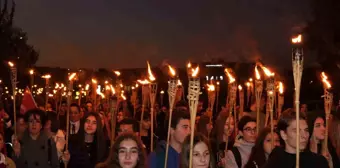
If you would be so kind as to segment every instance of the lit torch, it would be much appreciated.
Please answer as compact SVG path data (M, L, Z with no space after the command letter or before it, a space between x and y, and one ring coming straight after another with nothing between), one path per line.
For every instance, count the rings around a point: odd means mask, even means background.
M92 100L94 104L94 111L96 111L97 107L97 92L96 94L97 90L98 83L96 79L92 78L91 82L92 80Z
M66 129L67 129L66 132L67 132L66 135L66 149L68 149L69 134L70 128L69 129L70 117L70 108L69 108L71 104L72 95L73 89L73 80L75 79L76 75L76 73L72 73L68 78L69 82L68 88L67 101L68 106L67 110L67 114Z
M256 76L255 83L255 93L256 105L257 115L256 119L257 123L257 127L256 128L257 134L259 134L260 126L260 118L261 102L263 87L263 80L262 82L261 77L257 67L257 64L255 67L255 78Z
M153 144L154 126L154 121L155 117L154 110L155 101L157 93L157 83L155 83L156 78L154 76L151 70L151 68L149 62L147 62L148 68L149 81L150 81L149 85L150 91L150 95L149 93L150 98L150 102L151 106L150 110L151 114L151 142L150 149L151 153L153 151L153 147L154 143ZM143 118L140 119L143 120ZM157 124L157 121L156 122Z
M17 81L17 69L13 62L8 62L8 64L10 68L10 74L12 87L13 99L13 108L14 124L14 128L16 128L16 86L18 82ZM15 131L14 134L16 137L17 133L16 129L13 130Z
M45 110L47 110L48 101L49 89L49 81L51 77L51 75L49 74L47 74L41 77L45 79L45 96L46 94L45 99Z
M333 99L333 95L329 90L331 89L331 85L326 74L323 71L321 74L324 90L324 106L326 117L326 126L325 139L323 140L322 147L322 154L327 154L328 152L328 138L329 124L329 120L332 107Z
M279 87L278 102L278 115L277 113L278 118L280 117L282 110L282 108L284 104L284 90L283 83L281 82L279 82Z
M209 116L210 120L210 122L212 118L214 105L216 96L216 90L215 85L211 84L207 84L208 100L208 105L207 116Z
M244 93L243 89L241 85L238 86L239 96L239 103L240 107L239 112L239 117L240 119L243 115L244 107Z
M32 69L29 70L30 80L31 90L33 90L34 80L34 70Z

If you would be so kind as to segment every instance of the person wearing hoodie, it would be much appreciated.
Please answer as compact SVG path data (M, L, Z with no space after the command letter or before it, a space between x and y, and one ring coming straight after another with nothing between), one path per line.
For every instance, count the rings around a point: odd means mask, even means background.
M306 150L309 138L309 134L307 122L304 113L300 113L299 123L300 131L300 137L299 137L297 137L296 132L297 123L296 120L296 114L293 110L289 110L282 113L278 122L277 129L279 134L282 147L276 147L271 153L266 163L263 168L288 168L296 167L296 151L297 147L296 142L297 138L298 138L300 143L299 146L300 155L299 166L301 168L329 168L328 163L326 159L322 156Z
M327 159L329 163L329 166L335 168L340 167L339 159L337 155L336 151L329 138L328 139L328 146L326 151L323 150L322 146L324 142L325 138L326 129L326 125L324 113L322 112L316 111L318 112L309 112L307 116L307 122L309 130L310 137L309 139L307 151L308 150L317 154L324 155Z
M173 111L173 116L171 122L170 133L169 148L168 153L167 168L178 168L180 165L180 153L182 149L182 143L183 143L186 136L189 135L191 129L190 128L190 114L187 109L182 108L178 108ZM166 142L162 141L161 141L154 152L151 153L149 157L149 164L150 168L160 168L165 166L166 144Z
M232 149L227 151L226 160L226 166L224 167L231 168L243 168L247 163L252 149L255 144L256 138L257 137L256 130L256 120L253 118L249 116L243 116L238 123L238 126L239 134L241 138L235 140L235 143Z

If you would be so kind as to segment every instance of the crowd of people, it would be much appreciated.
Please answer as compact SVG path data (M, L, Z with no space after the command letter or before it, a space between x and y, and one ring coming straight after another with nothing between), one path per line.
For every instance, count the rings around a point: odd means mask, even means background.
M296 133L296 115L293 109L286 109L274 122L275 132L271 133L270 124L265 123L265 105L263 101L261 107L260 121L256 121L256 103L245 109L242 116L236 111L237 117L230 115L228 105L224 106L215 116L209 116L203 108L203 102L199 101L195 128L191 128L189 106L184 100L176 103L169 128L168 124L169 112L166 106L155 105L154 134L150 131L152 126L149 106L145 108L143 117L141 117L141 106L137 103L135 108L129 101L122 101L119 105L115 118L116 127L112 127L111 119L112 115L106 103L95 105L90 101L81 106L74 103L69 106L64 102L57 108L50 102L46 107L42 105L35 109L28 110L25 114L16 114L16 125L12 124L14 119L2 107L0 113L3 130L0 135L0 167L37 168L139 168L170 168L189 168L190 151L192 148L192 168L291 168L296 166L296 148L300 149L300 168L339 168L340 140L340 111L334 110L329 121L329 132L325 127L326 119L323 110L317 111L308 111L306 106L301 109L300 118L300 137ZM190 145L191 129L195 129L193 146ZM170 131L169 143L167 141L167 136L168 128ZM296 139L300 139L300 144L296 146ZM167 143L169 144L168 154L166 154ZM154 145L151 145L151 138L153 138ZM68 124L70 131L66 130ZM259 132L256 131L259 125ZM69 124L67 118L69 114Z

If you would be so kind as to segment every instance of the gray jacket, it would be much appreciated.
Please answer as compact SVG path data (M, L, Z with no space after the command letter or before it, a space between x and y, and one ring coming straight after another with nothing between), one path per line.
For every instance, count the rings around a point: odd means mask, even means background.
M30 136L28 132L25 132L25 133L22 138L20 145L21 145L21 149L20 156L18 157L14 156L13 159L16 164L17 168L57 168L59 167L59 163L57 153L55 142L51 139L49 139L42 131L41 133L37 140L33 140Z
M250 143L246 142L241 139L236 141L235 142L234 147L236 147L240 153L242 162L242 168L245 166L249 159L249 157L251 153L252 148L254 145L254 143ZM227 152L226 159L226 168L238 168L238 166L236 162L235 158L232 152L233 151L228 150Z

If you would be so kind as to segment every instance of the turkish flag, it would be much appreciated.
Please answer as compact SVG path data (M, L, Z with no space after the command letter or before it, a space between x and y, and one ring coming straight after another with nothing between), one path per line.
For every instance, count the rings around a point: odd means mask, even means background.
M37 106L31 93L29 88L27 87L24 94L20 108L20 112L21 114L25 114L27 111L32 109L37 108Z

